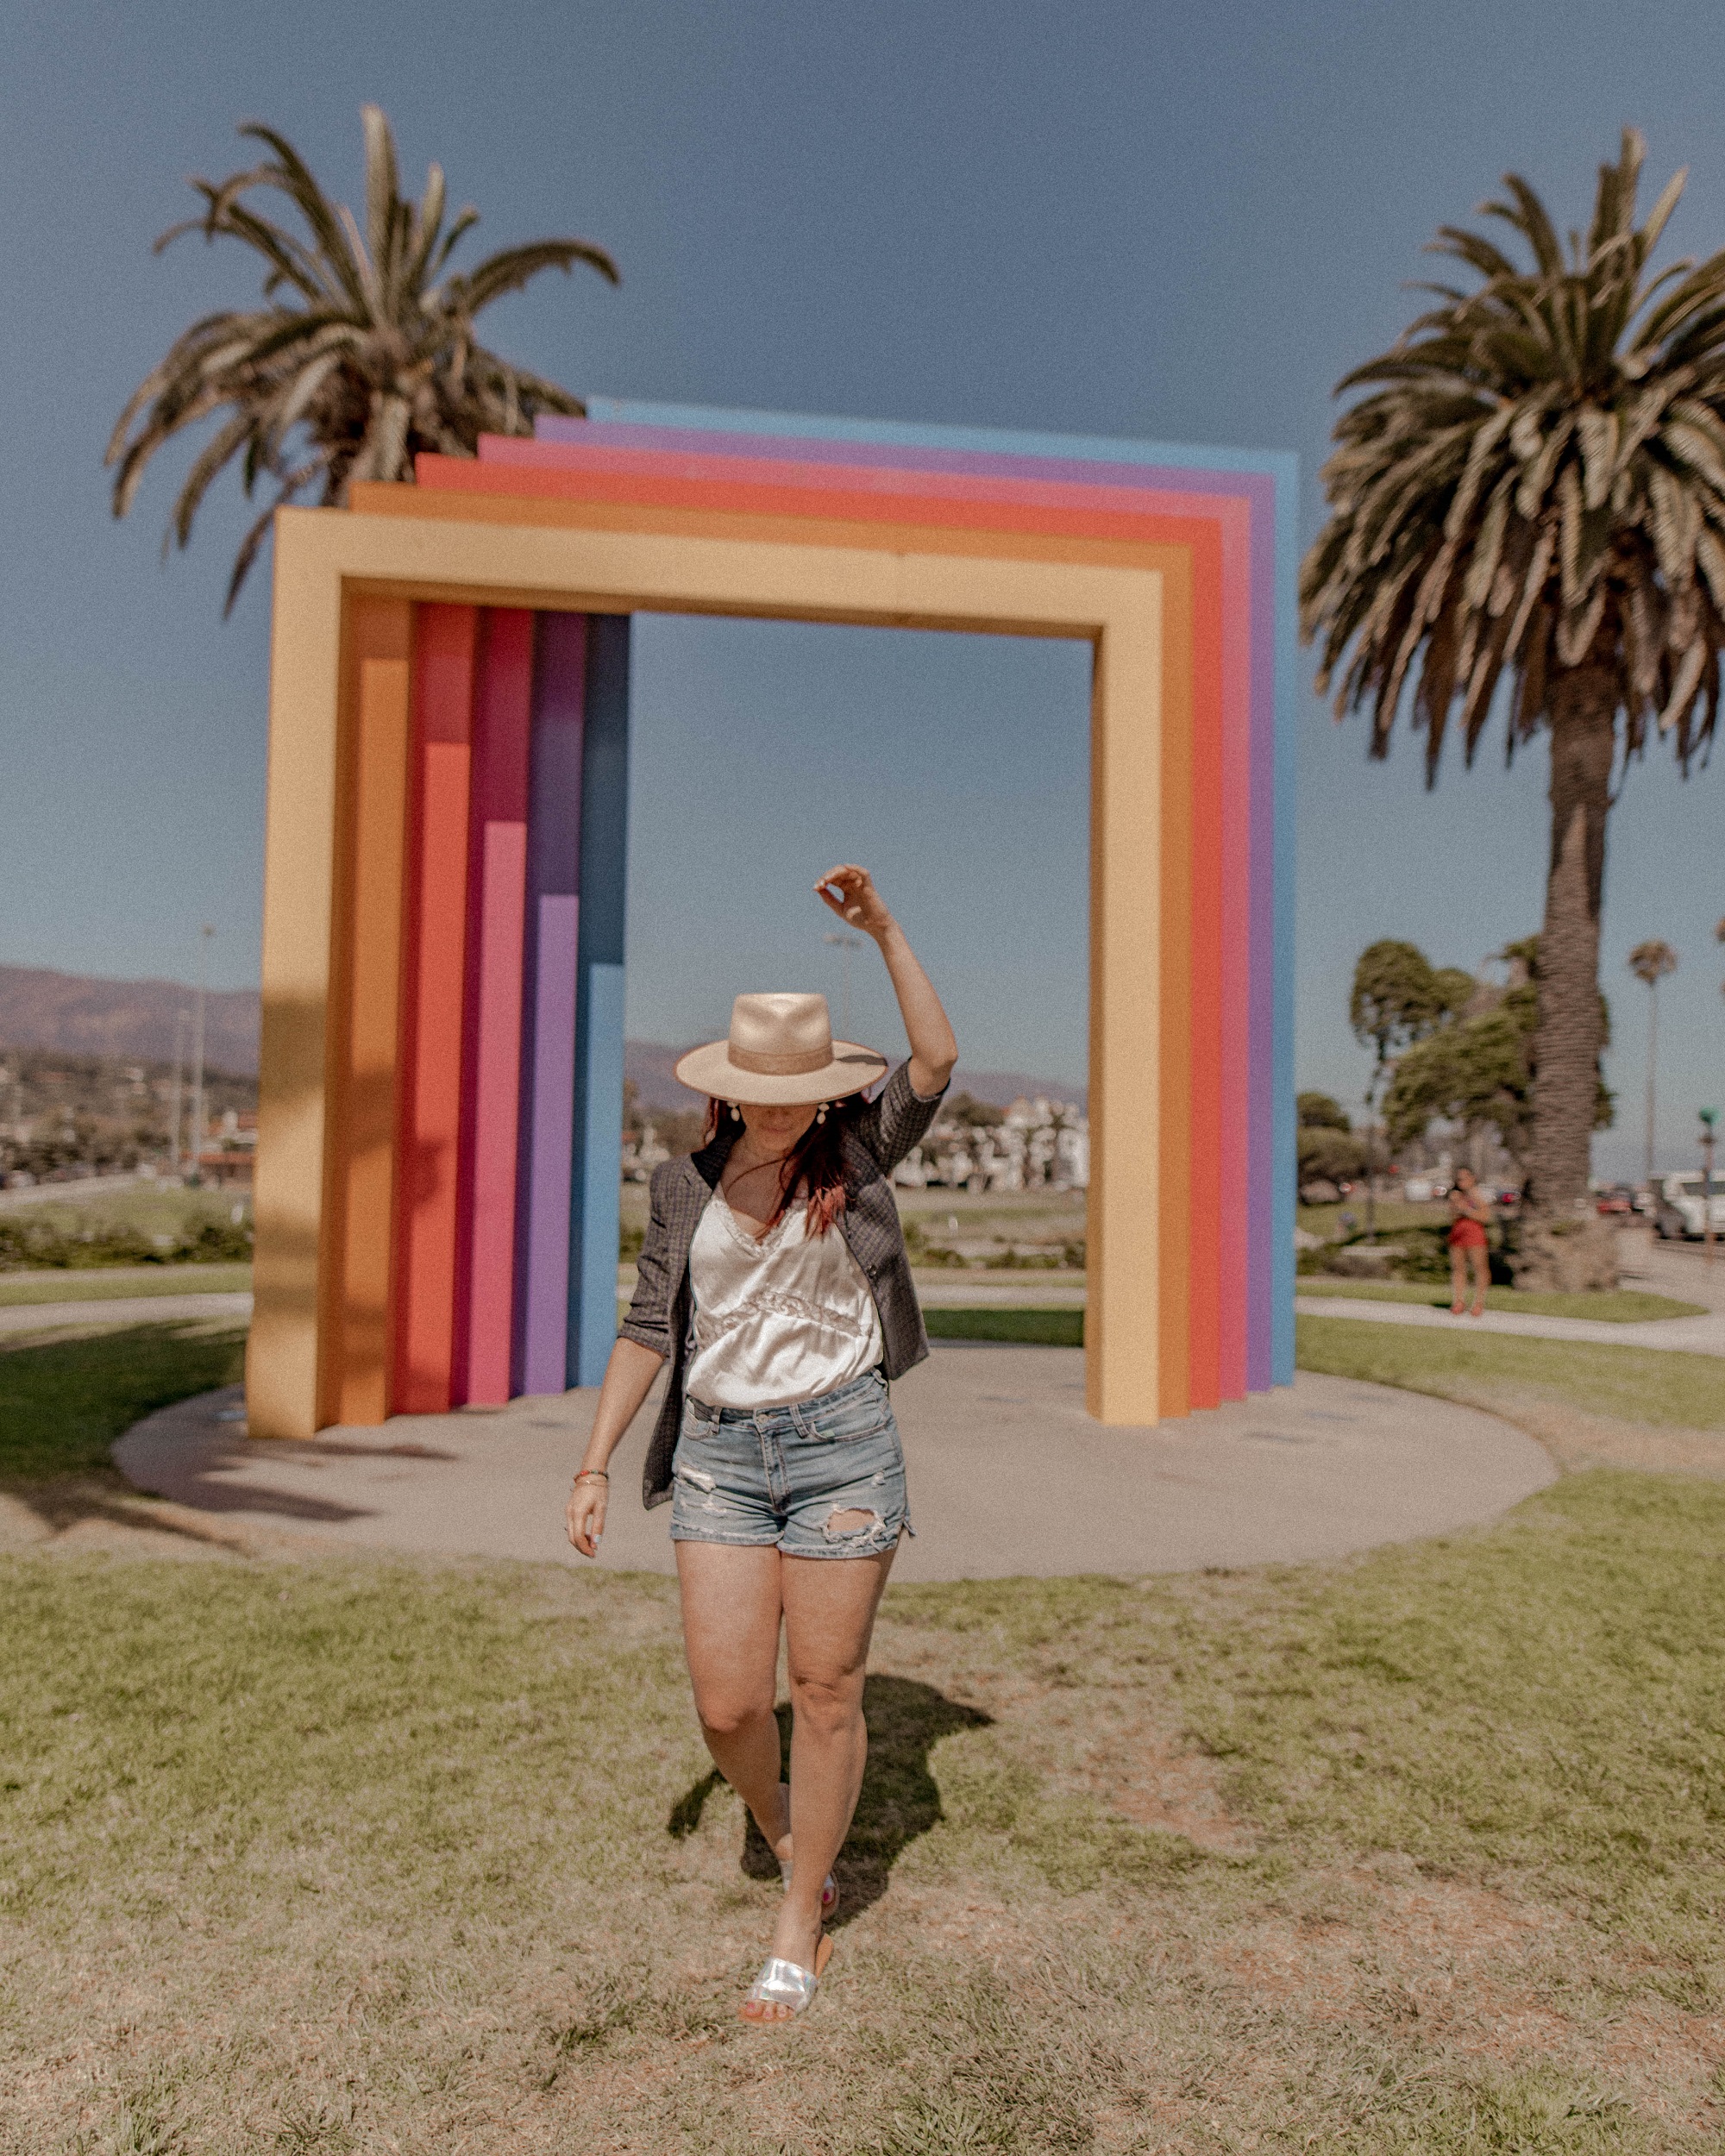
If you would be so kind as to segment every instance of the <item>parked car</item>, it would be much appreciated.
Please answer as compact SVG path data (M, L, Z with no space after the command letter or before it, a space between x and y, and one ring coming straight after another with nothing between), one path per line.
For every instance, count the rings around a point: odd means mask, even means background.
M1632 1186L1621 1183L1606 1187L1598 1193L1596 1200L1596 1213L1603 1216L1628 1216L1635 1210L1635 1193Z
M1715 1236L1725 1236L1725 1176L1714 1176L1710 1197L1704 1192L1702 1175L1673 1174L1663 1179L1654 1214L1655 1232L1664 1239L1698 1239L1704 1236L1709 1211Z

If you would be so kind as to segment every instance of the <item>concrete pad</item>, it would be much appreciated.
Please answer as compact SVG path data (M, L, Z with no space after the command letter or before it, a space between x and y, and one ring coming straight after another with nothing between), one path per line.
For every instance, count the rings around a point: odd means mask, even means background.
M901 1545L894 1576L910 1580L1107 1572L1135 1574L1325 1557L1484 1523L1553 1479L1555 1470L1540 1445L1496 1418L1414 1394L1303 1372L1291 1388L1150 1429L1101 1429L1084 1414L1081 1350L945 1343L894 1389L906 1451L916 1538ZM564 1539L561 1510L597 1401L594 1390L516 1401L505 1409L394 1420L380 1429L330 1429L311 1442L247 1440L238 1388L163 1410L136 1426L116 1446L116 1464L135 1486L222 1518L227 1526L406 1551L581 1564ZM643 1511L638 1482L655 1404L649 1401L613 1462L613 1504L599 1561L609 1568L671 1571L668 1508Z

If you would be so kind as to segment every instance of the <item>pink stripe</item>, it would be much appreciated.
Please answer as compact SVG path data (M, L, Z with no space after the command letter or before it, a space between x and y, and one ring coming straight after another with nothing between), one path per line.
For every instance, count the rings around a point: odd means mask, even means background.
M481 901L467 1399L477 1404L501 1404L509 1398L512 1306L526 845L525 823L489 822L485 825Z

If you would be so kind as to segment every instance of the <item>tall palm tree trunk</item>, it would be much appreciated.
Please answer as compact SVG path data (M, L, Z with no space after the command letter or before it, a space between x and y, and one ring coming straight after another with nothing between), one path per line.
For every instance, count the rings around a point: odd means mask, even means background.
M1533 1199L1535 1210L1546 1216L1573 1214L1587 1200L1603 1026L1598 978L1601 915L1607 826L1614 761L1616 685L1613 667L1591 660L1553 675L1550 694L1551 846L1544 921L1539 945L1539 1004L1532 1153Z

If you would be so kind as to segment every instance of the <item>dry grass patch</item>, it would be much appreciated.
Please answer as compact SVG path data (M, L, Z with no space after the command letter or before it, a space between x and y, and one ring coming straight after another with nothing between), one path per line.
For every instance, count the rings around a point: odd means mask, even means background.
M781 2033L745 2029L734 2007L768 1938L775 1887L755 1877L736 1801L712 1779L689 1714L668 1581L501 1566L21 1557L0 1564L9 1653L0 1671L0 2149L14 2156L250 2156L255 2152L895 2155L946 2151L1330 2152L1332 2156L1668 2156L1719 2146L1725 1982L1717 1923L1725 1896L1725 1692L1718 1676L1725 1492L1705 1483L1598 1475L1565 1480L1497 1529L1333 1566L1158 1581L994 1582L891 1592L869 1700L875 1740L831 1978L808 2018Z

